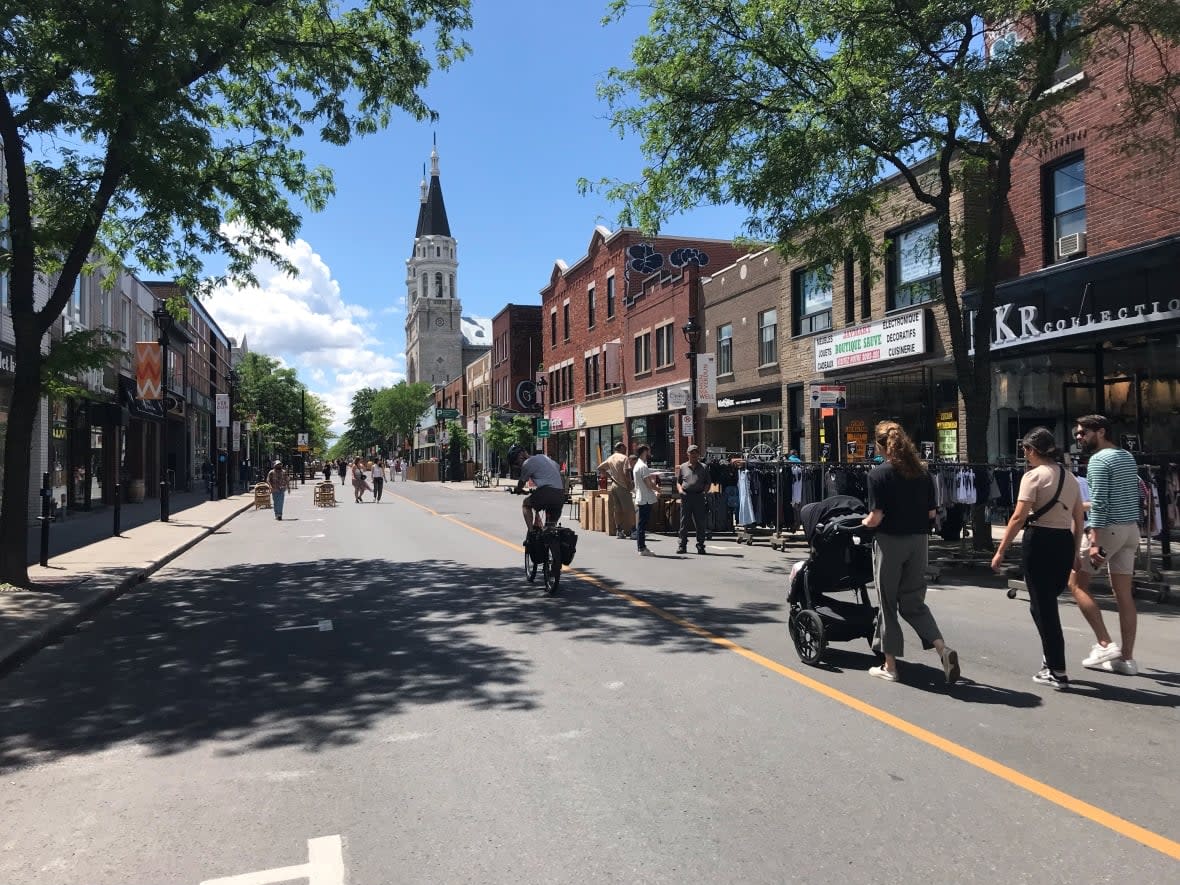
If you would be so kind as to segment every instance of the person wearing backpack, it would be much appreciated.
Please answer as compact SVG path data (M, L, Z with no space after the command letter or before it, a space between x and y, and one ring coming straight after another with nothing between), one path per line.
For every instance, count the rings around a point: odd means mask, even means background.
M1035 427L1020 441L1029 467L1022 477L1015 508L991 563L993 569L1000 570L1006 552L1018 531L1023 530L1022 565L1030 603L1030 612L1041 639L1043 655L1041 670L1032 677L1034 681L1062 691L1070 686L1066 670L1065 645L1058 607L1058 596L1067 590L1071 571L1079 567L1078 552L1084 521L1083 499L1077 479L1057 461L1061 452L1051 431L1044 427Z

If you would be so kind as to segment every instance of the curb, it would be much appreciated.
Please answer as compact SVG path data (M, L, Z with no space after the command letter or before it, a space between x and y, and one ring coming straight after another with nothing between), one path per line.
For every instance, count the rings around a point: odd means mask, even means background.
M253 506L250 502L189 540L166 552L147 567L125 576L112 586L100 590L85 599L73 610L63 614L42 627L26 638L0 650L0 677L5 676L50 643L86 620L130 589L144 582L155 572L196 545Z

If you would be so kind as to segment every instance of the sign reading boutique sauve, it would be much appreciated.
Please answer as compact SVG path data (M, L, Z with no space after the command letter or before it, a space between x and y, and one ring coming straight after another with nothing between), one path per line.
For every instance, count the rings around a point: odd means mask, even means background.
M831 334L815 338L815 366L817 373L895 359L924 353L926 349L925 318L926 313L924 308L902 314L894 315L859 326L846 328Z

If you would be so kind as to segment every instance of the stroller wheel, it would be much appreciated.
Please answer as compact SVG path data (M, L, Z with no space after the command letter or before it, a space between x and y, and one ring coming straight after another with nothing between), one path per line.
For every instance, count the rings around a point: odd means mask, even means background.
M800 659L806 664L815 664L822 658L826 645L823 623L817 612L803 608L788 619L788 628Z

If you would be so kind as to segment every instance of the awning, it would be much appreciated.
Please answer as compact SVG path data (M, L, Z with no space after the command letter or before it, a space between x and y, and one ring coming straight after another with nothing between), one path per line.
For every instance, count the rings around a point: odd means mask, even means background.
M120 397L129 410L132 417L137 419L158 420L163 420L164 414L163 402L159 400L145 400L136 398L136 388L134 380L121 375L119 381Z

